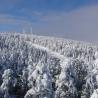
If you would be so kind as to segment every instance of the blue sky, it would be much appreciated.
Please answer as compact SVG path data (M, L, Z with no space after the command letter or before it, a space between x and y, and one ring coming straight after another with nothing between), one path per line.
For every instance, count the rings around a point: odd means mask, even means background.
M31 29L30 29L32 26L32 32L35 34L40 35L44 35L61 37L78 40L88 41L90 42L97 43L98 41L98 0L0 0L0 31L22 32L23 30L24 29L26 33L29 33Z

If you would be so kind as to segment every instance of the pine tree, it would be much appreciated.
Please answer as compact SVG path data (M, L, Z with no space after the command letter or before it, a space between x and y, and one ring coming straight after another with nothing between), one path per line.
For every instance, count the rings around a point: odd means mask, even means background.
M37 66L36 67L36 68L32 74L31 75L30 77L29 75L29 84L31 87L31 89L27 91L26 96L25 94L25 98L33 98L34 96L40 98L52 98L52 83L51 76L48 69L46 65L41 62L39 62Z
M1 88L4 98L10 98L10 94L8 93L12 93L13 87L15 86L16 82L14 78L14 75L13 70L9 69L7 69L6 71L5 69L3 76L2 74L3 82L0 88Z

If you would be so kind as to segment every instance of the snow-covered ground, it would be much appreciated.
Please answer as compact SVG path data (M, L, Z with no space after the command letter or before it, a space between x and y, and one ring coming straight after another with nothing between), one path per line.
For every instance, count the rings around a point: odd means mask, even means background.
M98 98L98 48L97 46L89 43L82 42L58 38L49 37L32 35L20 34L15 34L1 33L0 36L0 98Z

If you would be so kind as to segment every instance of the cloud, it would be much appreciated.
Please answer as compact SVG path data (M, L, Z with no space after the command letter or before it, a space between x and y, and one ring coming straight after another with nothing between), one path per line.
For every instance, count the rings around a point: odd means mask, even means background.
M20 30L20 29L24 28L27 32L30 31L30 27L32 26L32 29L34 34L43 35L53 36L58 37L62 37L72 39L86 41L94 42L97 43L98 41L98 5L91 5L87 6L73 10L69 12L63 11L46 11L48 12L35 11L26 13L27 15L26 17L25 15L19 16L17 14L17 16L10 14L0 14L0 26L3 25L3 26L7 24L7 26L9 25L15 26L15 28ZM22 9L23 13L24 13L25 9ZM9 27L12 28L11 26Z
M30 25L30 22L29 21L24 18L26 17L21 17L15 16L8 14L0 14L0 22L1 26L3 24L11 24L9 25L13 24L12 25L16 24L19 25L19 24L24 25Z
M80 8L81 9L74 10L70 12L50 12L46 14L38 14L39 16L38 21L39 19L39 23L37 24L33 24L33 31L41 35L48 35L53 36L51 35L61 37L74 39L79 40L81 40L93 42L97 42L98 40L98 6L92 5L94 6L88 6Z
M17 16L14 16L9 14L0 14L0 32L21 32L22 34L22 30L25 29L26 31L30 31L29 30L31 26L30 20L29 22L25 17L20 16L22 17L18 16L20 17Z

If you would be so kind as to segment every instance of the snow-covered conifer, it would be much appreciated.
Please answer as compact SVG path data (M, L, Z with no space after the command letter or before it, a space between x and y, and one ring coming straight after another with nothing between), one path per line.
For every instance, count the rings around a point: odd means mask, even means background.
M5 69L3 76L2 74L3 82L0 88L2 90L3 96L5 98L10 98L10 96L9 92L12 93L13 87L14 87L16 83L16 79L15 81L13 70L9 69L7 69L6 71Z
M38 97L39 95L39 98L51 98L52 96L52 83L51 76L49 72L49 70L46 65L45 65L41 62L39 62L37 66L36 67L36 68L32 74L31 73L31 77L30 75L28 79L29 80L29 84L31 87L31 89L27 91L26 96L25 94L25 98L32 98L34 96Z

